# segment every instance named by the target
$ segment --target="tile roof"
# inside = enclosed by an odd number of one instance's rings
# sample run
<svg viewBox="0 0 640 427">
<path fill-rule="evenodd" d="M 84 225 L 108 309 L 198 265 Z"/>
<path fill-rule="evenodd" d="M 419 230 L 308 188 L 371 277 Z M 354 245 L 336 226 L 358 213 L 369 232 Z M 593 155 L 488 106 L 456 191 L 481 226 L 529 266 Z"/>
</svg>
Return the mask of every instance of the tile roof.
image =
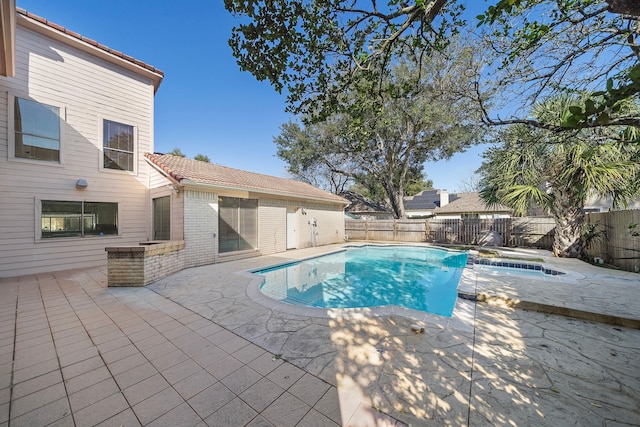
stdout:
<svg viewBox="0 0 640 427">
<path fill-rule="evenodd" d="M 237 189 L 277 195 L 341 203 L 347 205 L 348 201 L 341 197 L 325 191 L 303 182 L 235 169 L 206 162 L 165 154 L 153 153 L 145 153 L 146 159 L 165 174 L 184 185 L 190 182 L 197 184 L 226 188 Z"/>
<path fill-rule="evenodd" d="M 64 27 L 32 13 L 20 8 L 16 8 L 17 14 L 24 16 L 38 22 L 67 35 L 79 40 L 104 51 L 110 54 L 125 60 L 161 76 L 164 76 L 164 72 L 144 62 L 116 50 L 110 48 L 92 39 L 83 36 Z"/>
<path fill-rule="evenodd" d="M 468 213 L 491 212 L 512 212 L 512 209 L 503 205 L 495 205 L 487 206 L 482 200 L 478 192 L 470 192 L 466 193 L 456 193 L 457 198 L 446 205 L 435 209 L 435 214 L 448 213 Z"/>
</svg>

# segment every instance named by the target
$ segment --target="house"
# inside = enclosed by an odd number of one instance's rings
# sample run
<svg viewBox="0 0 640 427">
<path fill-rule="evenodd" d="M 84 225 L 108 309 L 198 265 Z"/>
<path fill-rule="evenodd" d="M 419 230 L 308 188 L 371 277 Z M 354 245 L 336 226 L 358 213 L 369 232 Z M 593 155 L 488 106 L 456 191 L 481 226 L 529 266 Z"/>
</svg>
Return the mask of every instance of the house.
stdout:
<svg viewBox="0 0 640 427">
<path fill-rule="evenodd" d="M 348 201 L 338 196 L 302 182 L 245 171 L 171 155 L 146 153 L 144 157 L 153 170 L 150 175 L 150 195 L 153 214 L 153 240 L 185 240 L 184 268 L 251 256 L 273 254 L 291 249 L 330 244 L 344 241 L 344 209 Z"/>
<path fill-rule="evenodd" d="M 386 207 L 378 203 L 372 201 L 360 194 L 352 191 L 344 191 L 339 194 L 349 202 L 349 203 L 345 210 L 345 214 L 350 215 L 354 219 L 363 219 L 367 220 L 376 219 L 393 219 L 393 213 Z"/>
<path fill-rule="evenodd" d="M 449 193 L 445 190 L 425 190 L 415 195 L 404 198 L 406 216 L 411 219 L 436 217 L 439 219 L 469 219 L 473 218 L 482 219 L 512 217 L 512 209 L 502 205 L 486 206 L 477 192 L 455 193 Z"/>
<path fill-rule="evenodd" d="M 105 246 L 136 244 L 149 239 L 149 167 L 142 153 L 153 151 L 154 132 L 154 96 L 163 78 L 163 72 L 152 66 L 16 7 L 15 0 L 0 0 L 0 128 L 0 184 L 0 277 L 106 264 Z"/>
<path fill-rule="evenodd" d="M 438 207 L 434 211 L 437 219 L 487 219 L 508 218 L 512 216 L 513 209 L 503 205 L 495 205 L 487 206 L 481 198 L 479 192 L 469 192 L 465 193 L 457 193 L 449 195 L 449 203 Z"/>
<path fill-rule="evenodd" d="M 404 197 L 404 202 L 405 214 L 408 219 L 427 218 L 434 216 L 436 208 L 447 205 L 449 202 L 449 193 L 445 190 L 433 190 L 424 190 L 413 196 Z"/>
<path fill-rule="evenodd" d="M 6 277 L 107 264 L 107 257 L 116 266 L 128 247 L 132 258 L 137 257 L 142 245 L 145 255 L 161 253 L 143 267 L 155 268 L 153 262 L 161 262 L 163 268 L 172 270 L 258 254 L 267 254 L 344 240 L 344 199 L 302 183 L 171 156 L 151 154 L 154 150 L 154 96 L 165 75 L 161 70 L 37 16 L 15 7 L 15 0 L 0 0 L 0 127 L 6 130 L 0 133 L 0 277 Z M 132 270 L 122 274 L 120 284 L 127 285 L 129 278 L 138 272 Z M 171 266 L 165 261 L 179 252 Z M 179 241 L 152 245 L 155 241 Z"/>
<path fill-rule="evenodd" d="M 587 198 L 583 211 L 587 213 L 591 213 L 606 212 L 616 210 L 625 210 L 640 209 L 640 200 L 633 200 L 628 203 L 626 207 L 615 209 L 613 207 L 613 201 L 612 197 L 599 197 L 591 196 Z"/>
</svg>

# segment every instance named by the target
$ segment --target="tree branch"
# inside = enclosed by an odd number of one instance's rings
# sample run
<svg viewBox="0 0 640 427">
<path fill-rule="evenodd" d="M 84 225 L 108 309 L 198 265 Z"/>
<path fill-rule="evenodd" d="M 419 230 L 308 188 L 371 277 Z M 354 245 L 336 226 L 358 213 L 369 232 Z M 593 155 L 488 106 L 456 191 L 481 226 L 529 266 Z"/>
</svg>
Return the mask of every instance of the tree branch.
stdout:
<svg viewBox="0 0 640 427">
<path fill-rule="evenodd" d="M 636 0 L 605 0 L 608 5 L 607 10 L 610 12 L 620 14 L 632 16 L 636 17 L 640 17 L 640 3 Z"/>
</svg>

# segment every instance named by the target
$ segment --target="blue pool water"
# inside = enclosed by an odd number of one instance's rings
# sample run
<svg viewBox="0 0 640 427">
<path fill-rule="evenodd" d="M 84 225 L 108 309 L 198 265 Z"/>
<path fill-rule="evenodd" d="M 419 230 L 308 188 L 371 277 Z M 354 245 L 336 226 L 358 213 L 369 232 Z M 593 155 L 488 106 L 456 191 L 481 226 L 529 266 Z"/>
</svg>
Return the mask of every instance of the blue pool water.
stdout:
<svg viewBox="0 0 640 427">
<path fill-rule="evenodd" d="M 462 271 L 466 264 L 467 254 L 434 248 L 393 246 L 387 247 L 368 246 L 359 248 L 350 248 L 345 251 L 255 272 L 265 277 L 261 290 L 267 296 L 288 303 L 305 306 L 325 308 L 348 308 L 394 305 L 451 317 L 457 296 L 457 287 Z"/>
</svg>

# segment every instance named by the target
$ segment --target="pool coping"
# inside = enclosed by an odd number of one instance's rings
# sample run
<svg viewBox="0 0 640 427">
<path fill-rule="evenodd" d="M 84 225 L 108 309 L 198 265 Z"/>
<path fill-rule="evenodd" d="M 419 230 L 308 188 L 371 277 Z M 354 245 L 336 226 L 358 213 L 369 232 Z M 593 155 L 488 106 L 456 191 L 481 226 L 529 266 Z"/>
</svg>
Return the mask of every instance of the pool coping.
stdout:
<svg viewBox="0 0 640 427">
<path fill-rule="evenodd" d="M 477 287 L 478 279 L 484 279 L 488 277 L 495 280 L 495 276 L 489 276 L 473 268 L 477 265 L 489 265 L 510 263 L 515 264 L 535 264 L 540 265 L 542 269 L 554 271 L 562 274 L 548 275 L 551 277 L 527 277 L 530 280 L 549 283 L 549 279 L 556 280 L 575 285 L 580 285 L 579 280 L 585 278 L 585 275 L 572 271 L 568 271 L 558 267 L 551 261 L 537 262 L 529 262 L 525 261 L 515 262 L 511 259 L 498 257 L 492 258 L 486 263 L 477 263 L 477 253 L 472 255 L 470 250 L 469 260 L 460 280 L 458 288 L 458 296 L 465 299 L 500 306 L 557 315 L 635 329 L 640 329 L 640 319 L 612 315 L 568 307 L 509 297 L 500 293 L 478 292 Z M 501 267 L 519 269 L 516 267 L 506 267 L 502 264 Z M 518 268 L 529 270 L 523 267 Z"/>
<path fill-rule="evenodd" d="M 473 323 L 475 306 L 472 300 L 457 297 L 451 317 L 434 314 L 395 305 L 378 306 L 359 308 L 323 308 L 300 306 L 276 300 L 262 293 L 259 289 L 265 278 L 258 273 L 244 270 L 234 273 L 250 279 L 246 289 L 247 296 L 253 301 L 270 309 L 293 315 L 323 318 L 360 318 L 398 315 L 408 319 L 443 328 L 451 328 L 466 332 L 473 331 Z M 466 251 L 453 250 L 438 246 L 432 246 L 405 244 L 378 244 L 364 243 L 362 244 L 351 244 L 336 250 L 329 251 L 321 255 L 310 256 L 262 267 L 258 270 L 267 270 L 323 256 L 346 251 L 346 247 L 354 247 L 375 246 L 379 247 L 394 246 L 428 247 L 453 252 L 462 253 Z M 463 268 L 463 275 L 466 268 Z"/>
<path fill-rule="evenodd" d="M 467 264 L 463 269 L 457 288 L 457 297 L 451 317 L 428 313 L 395 305 L 360 308 L 334 308 L 330 309 L 299 306 L 273 299 L 259 291 L 264 278 L 260 274 L 245 270 L 235 273 L 250 279 L 246 289 L 247 296 L 254 302 L 271 309 L 293 315 L 323 318 L 360 318 L 398 315 L 414 321 L 445 328 L 451 328 L 462 331 L 472 331 L 475 307 L 475 302 L 558 315 L 636 329 L 640 329 L 640 319 L 624 317 L 510 297 L 498 291 L 494 293 L 478 291 L 478 280 L 496 280 L 495 276 L 488 275 L 473 267 L 477 265 L 489 265 L 493 262 L 504 268 L 512 268 L 508 264 L 526 265 L 531 264 L 540 265 L 541 269 L 553 271 L 561 274 L 550 274 L 540 278 L 528 277 L 529 280 L 539 281 L 560 280 L 564 283 L 580 286 L 580 282 L 585 276 L 576 272 L 567 270 L 555 264 L 552 260 L 536 261 L 516 260 L 499 257 L 491 258 L 481 264 L 477 263 L 478 251 L 472 250 L 463 251 L 435 245 L 414 244 L 406 242 L 377 244 L 370 242 L 351 243 L 338 249 L 328 251 L 322 255 L 343 252 L 348 247 L 381 246 L 404 246 L 429 247 L 454 252 L 467 252 L 469 256 Z M 313 255 L 261 267 L 260 270 L 275 268 L 321 256 Z"/>
<path fill-rule="evenodd" d="M 323 308 L 299 306 L 276 300 L 262 293 L 260 289 L 264 277 L 258 274 L 244 271 L 234 273 L 249 278 L 250 281 L 246 288 L 247 296 L 253 301 L 270 309 L 293 315 L 323 318 L 360 318 L 398 315 L 415 321 L 446 328 L 451 328 L 463 331 L 473 331 L 473 317 L 474 305 L 472 301 L 457 297 L 452 316 L 448 317 L 405 308 L 397 305 L 380 306 L 361 308 Z"/>
</svg>

